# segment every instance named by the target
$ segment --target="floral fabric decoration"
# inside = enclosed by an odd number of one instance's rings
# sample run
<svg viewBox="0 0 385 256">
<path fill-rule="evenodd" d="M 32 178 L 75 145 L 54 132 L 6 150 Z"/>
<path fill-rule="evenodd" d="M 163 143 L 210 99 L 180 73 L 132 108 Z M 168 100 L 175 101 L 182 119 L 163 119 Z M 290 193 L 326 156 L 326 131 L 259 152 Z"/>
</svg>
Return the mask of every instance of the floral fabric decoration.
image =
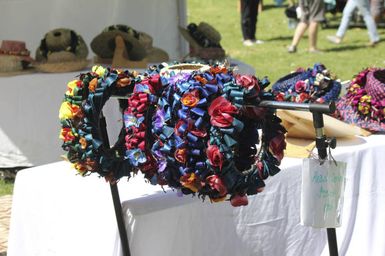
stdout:
<svg viewBox="0 0 385 256">
<path fill-rule="evenodd" d="M 80 74 L 78 79 L 68 83 L 64 99 L 59 111 L 59 117 L 61 124 L 60 138 L 63 142 L 62 147 L 67 152 L 66 157 L 73 165 L 76 170 L 82 175 L 86 175 L 95 172 L 112 182 L 117 180 L 123 176 L 128 176 L 131 168 L 128 162 L 124 158 L 124 151 L 122 145 L 118 144 L 111 148 L 103 143 L 103 134 L 101 128 L 100 117 L 103 106 L 112 94 L 126 94 L 132 91 L 134 82 L 134 78 L 130 72 L 112 69 L 107 69 L 100 66 L 94 66 L 91 72 Z"/>
<path fill-rule="evenodd" d="M 218 202 L 228 199 L 234 206 L 247 205 L 247 195 L 255 194 L 263 190 L 264 184 L 263 180 L 279 171 L 278 165 L 283 156 L 285 130 L 280 124 L 280 120 L 271 112 L 254 110 L 259 108 L 247 107 L 246 105 L 256 105 L 263 99 L 273 99 L 273 94 L 264 91 L 269 82 L 266 78 L 260 80 L 254 76 L 248 76 L 234 75 L 231 70 L 219 65 L 215 65 L 207 69 L 181 73 L 171 71 L 163 80 L 163 90 L 159 99 L 153 120 L 152 131 L 156 138 L 152 150 L 160 168 L 157 178 L 168 185 L 178 189 L 184 194 L 197 194 L 202 197 L 209 197 L 212 202 Z M 263 129 L 262 142 L 258 136 L 258 129 Z M 258 152 L 256 146 L 261 141 L 261 148 Z M 270 145 L 272 139 L 277 142 Z"/>
<path fill-rule="evenodd" d="M 161 75 L 162 65 L 151 67 L 142 74 L 99 67 L 94 67 L 91 72 L 80 75 L 79 79 L 69 83 L 65 99 L 60 109 L 62 128 L 60 136 L 63 141 L 63 149 L 68 150 L 67 157 L 79 172 L 84 175 L 94 172 L 106 177 L 107 181 L 114 182 L 124 176 L 130 176 L 131 172 L 141 171 L 152 184 L 167 185 L 186 195 L 191 194 L 217 202 L 228 200 L 234 206 L 248 205 L 248 196 L 261 192 L 265 186 L 264 179 L 280 171 L 279 166 L 285 147 L 285 131 L 274 111 L 258 107 L 259 102 L 263 100 L 274 100 L 275 95 L 265 90 L 269 83 L 266 77 L 261 79 L 254 76 L 234 74 L 232 70 L 222 65 L 212 65 L 203 69 L 181 72 L 173 70 Z M 105 144 L 101 131 L 100 116 L 103 106 L 111 95 L 128 95 L 123 114 L 124 125 L 117 143 L 109 149 Z"/>
<path fill-rule="evenodd" d="M 347 86 L 346 93 L 336 104 L 337 110 L 336 117 L 348 123 L 356 124 L 357 125 L 372 132 L 381 132 L 385 131 L 385 69 L 375 68 L 366 68 L 355 76 Z"/>
<path fill-rule="evenodd" d="M 281 78 L 271 87 L 277 101 L 285 101 L 301 103 L 323 103 L 337 100 L 341 90 L 341 83 L 333 77 L 323 64 L 315 64 L 313 67 L 306 70 L 300 68 L 296 71 Z"/>
</svg>

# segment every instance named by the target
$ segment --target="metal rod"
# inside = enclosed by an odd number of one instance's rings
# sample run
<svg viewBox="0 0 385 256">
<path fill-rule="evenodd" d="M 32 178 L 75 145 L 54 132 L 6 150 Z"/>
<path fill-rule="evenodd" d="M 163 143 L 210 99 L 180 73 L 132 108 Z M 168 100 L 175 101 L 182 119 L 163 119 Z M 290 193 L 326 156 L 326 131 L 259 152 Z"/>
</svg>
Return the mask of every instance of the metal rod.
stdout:
<svg viewBox="0 0 385 256">
<path fill-rule="evenodd" d="M 122 247 L 123 253 L 124 256 L 131 256 L 130 252 L 128 239 L 127 232 L 125 227 L 122 208 L 118 189 L 117 184 L 118 183 L 110 183 L 110 187 L 115 213 L 119 233 Z M 107 126 L 105 118 L 101 112 L 100 124 L 100 128 L 102 135 L 103 142 L 106 148 L 110 148 L 110 145 L 107 130 Z"/>
<path fill-rule="evenodd" d="M 327 228 L 327 233 L 329 249 L 329 255 L 332 256 L 338 256 L 338 248 L 337 243 L 336 232 L 335 228 Z"/>
<path fill-rule="evenodd" d="M 323 129 L 324 125 L 323 114 L 328 114 L 334 112 L 336 108 L 334 102 L 327 104 L 323 104 L 311 103 L 309 104 L 299 103 L 283 102 L 269 101 L 262 101 L 257 107 L 264 107 L 276 109 L 299 110 L 308 111 L 312 112 L 313 116 L 313 125 L 315 129 L 316 137 L 316 145 L 318 153 L 320 159 L 327 159 L 327 151 L 328 143 L 324 134 L 324 130 Z M 338 256 L 338 250 L 336 233 L 335 228 L 327 228 L 327 235 L 328 239 L 329 251 L 330 256 Z"/>
<path fill-rule="evenodd" d="M 335 110 L 335 103 L 333 102 L 328 103 L 330 104 L 309 103 L 294 103 L 290 102 L 272 101 L 261 101 L 258 105 L 258 107 L 264 107 L 278 109 L 297 110 L 301 110 L 320 113 L 333 113 Z"/>
<path fill-rule="evenodd" d="M 313 118 L 313 125 L 315 129 L 316 133 L 316 146 L 318 153 L 319 158 L 322 159 L 326 159 L 327 157 L 327 152 L 328 142 L 326 141 L 326 137 L 324 134 L 323 129 L 324 125 L 323 114 L 319 112 L 312 112 Z M 338 250 L 336 234 L 335 228 L 327 228 L 327 234 L 329 249 L 329 255 L 332 256 L 338 256 Z"/>
</svg>

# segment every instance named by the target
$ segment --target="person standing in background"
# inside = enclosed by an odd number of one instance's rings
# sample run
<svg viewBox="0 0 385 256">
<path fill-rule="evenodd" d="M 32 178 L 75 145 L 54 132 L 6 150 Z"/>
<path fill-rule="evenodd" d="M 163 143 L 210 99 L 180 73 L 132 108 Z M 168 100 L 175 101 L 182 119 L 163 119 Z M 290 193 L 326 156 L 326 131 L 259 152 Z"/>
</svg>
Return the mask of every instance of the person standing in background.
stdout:
<svg viewBox="0 0 385 256">
<path fill-rule="evenodd" d="M 384 6 L 385 8 L 384 0 L 371 0 L 370 2 L 370 6 L 371 14 L 373 17 L 375 22 L 378 24 L 381 22 L 382 17 L 384 13 Z"/>
<path fill-rule="evenodd" d="M 327 39 L 331 42 L 336 44 L 340 44 L 349 26 L 349 23 L 352 17 L 355 8 L 357 8 L 363 17 L 369 35 L 370 41 L 368 46 L 375 46 L 380 40 L 376 25 L 374 20 L 370 13 L 370 9 L 369 0 L 348 0 L 344 8 L 342 18 L 339 27 L 335 36 L 327 36 Z"/>
<path fill-rule="evenodd" d="M 304 33 L 309 29 L 308 33 L 309 35 L 308 40 L 309 38 L 309 49 L 308 49 L 310 53 L 316 53 L 321 52 L 317 48 L 317 39 L 318 29 L 319 23 L 325 20 L 325 15 L 324 0 L 299 0 L 299 6 L 301 10 L 300 22 L 298 24 L 295 30 L 291 45 L 287 49 L 289 53 L 294 53 L 297 51 L 297 47 Z"/>
<path fill-rule="evenodd" d="M 264 42 L 256 39 L 256 31 L 257 21 L 259 0 L 240 0 L 241 22 L 241 26 L 243 37 L 243 44 L 246 46 L 251 46 L 257 44 L 261 44 Z"/>
</svg>

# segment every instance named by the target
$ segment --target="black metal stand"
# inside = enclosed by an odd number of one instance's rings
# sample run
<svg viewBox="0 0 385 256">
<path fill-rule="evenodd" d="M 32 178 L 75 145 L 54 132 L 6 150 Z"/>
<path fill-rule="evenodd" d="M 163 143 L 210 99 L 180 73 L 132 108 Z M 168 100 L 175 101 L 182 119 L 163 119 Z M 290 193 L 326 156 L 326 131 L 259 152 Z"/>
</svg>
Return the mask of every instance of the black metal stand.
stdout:
<svg viewBox="0 0 385 256">
<path fill-rule="evenodd" d="M 130 252 L 128 239 L 127 232 L 125 227 L 122 209 L 117 183 L 110 183 L 110 188 L 112 196 L 115 212 L 118 228 L 122 247 L 123 253 L 124 256 L 131 256 Z M 101 134 L 103 139 L 103 143 L 105 147 L 110 148 L 110 145 L 107 130 L 107 126 L 105 118 L 101 113 L 100 122 Z"/>
<path fill-rule="evenodd" d="M 327 149 L 329 146 L 335 149 L 336 143 L 335 137 L 330 140 L 325 136 L 323 129 L 324 125 L 323 118 L 323 113 L 333 113 L 335 110 L 335 105 L 333 101 L 329 104 L 320 104 L 312 103 L 308 104 L 296 103 L 283 102 L 267 101 L 262 101 L 258 106 L 263 107 L 277 109 L 300 110 L 309 111 L 313 114 L 313 125 L 315 129 L 316 136 L 315 140 L 318 153 L 320 159 L 327 159 Z M 338 250 L 336 234 L 335 228 L 327 228 L 327 233 L 329 248 L 329 252 L 330 256 L 338 256 Z"/>
<path fill-rule="evenodd" d="M 313 123 L 316 134 L 316 145 L 320 159 L 327 159 L 327 149 L 330 145 L 333 149 L 336 146 L 335 139 L 329 140 L 324 134 L 323 129 L 324 125 L 323 118 L 323 113 L 333 113 L 335 110 L 335 106 L 334 102 L 327 104 L 323 104 L 311 103 L 309 104 L 299 103 L 281 102 L 273 101 L 263 101 L 257 106 L 275 109 L 301 110 L 306 111 L 310 111 L 313 115 Z M 129 246 L 127 233 L 125 228 L 121 204 L 117 184 L 110 184 L 117 222 L 122 246 L 124 256 L 131 256 Z M 330 256 L 338 256 L 338 249 L 335 228 L 327 228 L 327 232 Z M 104 145 L 109 148 L 110 146 L 107 131 L 105 117 L 101 114 L 100 123 Z"/>
</svg>

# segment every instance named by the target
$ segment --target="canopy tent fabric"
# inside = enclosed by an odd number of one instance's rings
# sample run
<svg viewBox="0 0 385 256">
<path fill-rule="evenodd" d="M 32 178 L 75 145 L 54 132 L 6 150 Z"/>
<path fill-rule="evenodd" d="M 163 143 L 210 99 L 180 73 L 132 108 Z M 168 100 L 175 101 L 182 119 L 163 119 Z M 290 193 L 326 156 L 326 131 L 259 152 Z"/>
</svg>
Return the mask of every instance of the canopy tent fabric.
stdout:
<svg viewBox="0 0 385 256">
<path fill-rule="evenodd" d="M 178 26 L 186 26 L 186 5 L 185 0 L 164 0 L 160 1 L 152 0 L 131 1 L 117 0 L 108 1 L 98 0 L 32 0 L 20 0 L 16 1 L 0 1 L 0 40 L 14 40 L 25 41 L 33 57 L 38 46 L 45 33 L 53 29 L 62 27 L 71 29 L 75 31 L 83 37 L 88 46 L 94 37 L 100 33 L 105 27 L 115 24 L 123 24 L 128 25 L 139 31 L 145 32 L 153 37 L 153 45 L 163 49 L 168 53 L 171 59 L 176 60 L 183 56 L 187 53 L 187 44 L 178 31 Z M 95 56 L 90 48 L 89 58 Z"/>
</svg>

